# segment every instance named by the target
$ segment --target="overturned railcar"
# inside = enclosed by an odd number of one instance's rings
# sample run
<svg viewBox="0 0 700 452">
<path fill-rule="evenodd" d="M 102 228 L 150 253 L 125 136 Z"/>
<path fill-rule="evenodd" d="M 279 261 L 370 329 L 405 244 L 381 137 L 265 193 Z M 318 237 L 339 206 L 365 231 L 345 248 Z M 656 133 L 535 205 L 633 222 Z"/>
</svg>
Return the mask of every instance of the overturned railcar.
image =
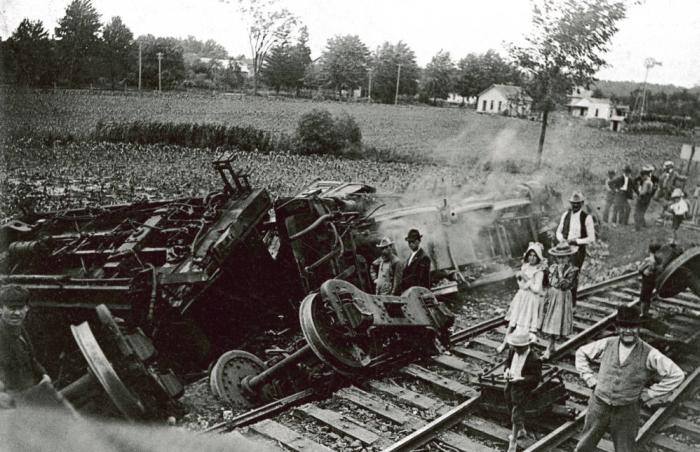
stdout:
<svg viewBox="0 0 700 452">
<path fill-rule="evenodd" d="M 361 205 L 351 200 L 353 192 L 372 193 L 372 187 L 357 186 L 336 195 L 320 198 L 315 188 L 293 198 L 279 200 L 275 206 L 267 191 L 250 187 L 247 175 L 233 169 L 233 153 L 213 163 L 222 178 L 224 189 L 209 196 L 86 208 L 38 214 L 28 218 L 14 220 L 2 226 L 1 283 L 19 284 L 31 290 L 33 310 L 29 327 L 42 360 L 57 371 L 59 353 L 76 348 L 69 332 L 69 325 L 93 318 L 96 305 L 104 304 L 128 326 L 138 326 L 152 338 L 163 362 L 181 372 L 206 367 L 212 358 L 236 345 L 255 328 L 268 327 L 286 314 L 295 320 L 299 304 L 306 294 L 316 289 L 327 279 L 338 277 L 348 280 L 365 290 L 370 290 L 364 262 L 356 253 L 348 230 L 362 219 Z"/>
<path fill-rule="evenodd" d="M 1 226 L 0 283 L 17 283 L 31 290 L 34 309 L 28 325 L 41 360 L 57 373 L 61 351 L 77 351 L 68 326 L 93 318 L 96 306 L 103 304 L 124 321 L 124 328 L 139 327 L 153 340 L 160 362 L 180 373 L 202 369 L 226 350 L 239 347 L 244 339 L 257 331 L 280 325 L 298 326 L 298 310 L 302 299 L 330 279 L 343 279 L 365 292 L 374 292 L 367 267 L 378 254 L 375 244 L 386 234 L 401 244 L 408 229 L 416 227 L 425 232 L 424 247 L 432 259 L 436 282 L 448 282 L 435 293 L 446 294 L 471 286 L 462 271 L 470 264 L 516 257 L 541 234 L 549 218 L 529 186 L 525 193 L 501 201 L 488 197 L 451 201 L 441 200 L 421 206 L 402 206 L 400 196 L 378 194 L 374 188 L 363 184 L 317 180 L 296 196 L 272 200 L 267 190 L 252 188 L 246 175 L 234 168 L 235 154 L 229 154 L 214 162 L 224 188 L 207 196 L 106 206 L 96 206 L 19 218 Z M 401 257 L 407 257 L 408 249 L 400 245 L 396 249 Z"/>
</svg>

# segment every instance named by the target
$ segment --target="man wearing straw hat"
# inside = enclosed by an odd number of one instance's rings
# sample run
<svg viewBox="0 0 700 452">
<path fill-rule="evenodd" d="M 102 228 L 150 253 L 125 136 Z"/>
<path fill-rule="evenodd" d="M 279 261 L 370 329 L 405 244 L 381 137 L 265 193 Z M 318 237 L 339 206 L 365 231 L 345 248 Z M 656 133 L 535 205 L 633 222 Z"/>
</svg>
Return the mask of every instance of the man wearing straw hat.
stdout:
<svg viewBox="0 0 700 452">
<path fill-rule="evenodd" d="M 689 211 L 689 207 L 687 203 L 683 198 L 684 194 L 680 188 L 675 188 L 671 194 L 672 203 L 668 207 L 672 214 L 673 215 L 672 220 L 673 242 L 677 242 L 677 231 L 682 223 L 685 219 L 686 215 Z"/>
<path fill-rule="evenodd" d="M 403 266 L 400 260 L 393 252 L 393 241 L 388 237 L 384 237 L 376 247 L 380 249 L 381 256 L 372 263 L 371 276 L 375 285 L 375 294 L 380 295 L 400 295 L 401 282 L 403 270 Z"/>
<path fill-rule="evenodd" d="M 596 238 L 596 233 L 593 218 L 583 210 L 583 205 L 586 199 L 581 192 L 577 191 L 570 196 L 569 200 L 571 208 L 564 213 L 561 218 L 556 233 L 557 242 L 567 242 L 571 245 L 578 246 L 578 250 L 573 259 L 573 264 L 581 270 L 586 254 L 586 246 L 595 242 Z M 575 306 L 577 298 L 578 277 L 572 288 L 572 301 Z"/>
<path fill-rule="evenodd" d="M 576 351 L 575 364 L 580 376 L 593 391 L 590 397 L 583 430 L 575 452 L 586 452 L 595 450 L 598 443 L 606 432 L 610 433 L 616 452 L 632 452 L 637 450 L 635 441 L 639 426 L 640 402 L 648 406 L 656 405 L 655 400 L 671 392 L 681 384 L 685 376 L 682 370 L 672 361 L 656 349 L 639 338 L 639 330 L 641 319 L 637 307 L 621 306 L 616 315 L 617 336 L 605 338 L 581 347 Z M 590 365 L 594 361 L 600 361 L 600 367 L 597 375 Z M 646 385 L 652 380 L 658 381 L 647 388 Z"/>
<path fill-rule="evenodd" d="M 506 341 L 510 348 L 510 352 L 506 361 L 508 366 L 503 373 L 506 380 L 505 393 L 506 402 L 511 412 L 512 432 L 509 438 L 509 445 L 508 452 L 515 452 L 517 448 L 517 440 L 527 435 L 524 424 L 525 416 L 525 407 L 532 391 L 538 386 L 542 379 L 542 364 L 536 352 L 531 349 L 532 336 L 527 329 L 518 329 L 507 335 Z"/>
</svg>

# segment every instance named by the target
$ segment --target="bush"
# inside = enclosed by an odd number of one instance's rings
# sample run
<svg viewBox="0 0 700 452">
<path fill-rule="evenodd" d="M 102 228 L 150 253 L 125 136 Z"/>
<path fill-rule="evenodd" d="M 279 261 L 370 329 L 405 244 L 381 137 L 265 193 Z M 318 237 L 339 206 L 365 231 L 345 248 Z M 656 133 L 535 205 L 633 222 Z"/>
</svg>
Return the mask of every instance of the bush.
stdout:
<svg viewBox="0 0 700 452">
<path fill-rule="evenodd" d="M 672 124 L 658 121 L 650 121 L 646 122 L 625 124 L 624 129 L 626 132 L 636 134 L 651 134 L 674 135 L 679 135 L 683 133 L 682 130 Z"/>
<path fill-rule="evenodd" d="M 336 129 L 336 124 L 330 112 L 323 109 L 314 109 L 309 112 L 304 114 L 299 120 L 296 133 L 299 146 L 302 153 L 334 153 L 342 147 L 342 143 Z"/>
<path fill-rule="evenodd" d="M 344 112 L 335 119 L 335 130 L 344 147 L 361 144 L 362 140 L 362 134 L 359 126 L 354 118 L 346 112 Z"/>
<path fill-rule="evenodd" d="M 298 147 L 297 152 L 304 154 L 335 154 L 353 158 L 362 154 L 362 136 L 360 128 L 356 121 L 351 115 L 344 113 L 335 118 L 326 109 L 314 109 L 300 117 L 296 133 Z"/>
<path fill-rule="evenodd" d="M 216 148 L 220 146 L 236 147 L 245 151 L 271 152 L 277 150 L 277 145 L 284 145 L 288 151 L 290 140 L 288 136 L 281 134 L 276 136 L 269 132 L 251 127 L 226 126 L 217 124 L 180 123 L 133 121 L 120 123 L 98 123 L 92 137 L 94 141 L 122 142 L 140 144 L 168 144 L 192 147 Z"/>
</svg>

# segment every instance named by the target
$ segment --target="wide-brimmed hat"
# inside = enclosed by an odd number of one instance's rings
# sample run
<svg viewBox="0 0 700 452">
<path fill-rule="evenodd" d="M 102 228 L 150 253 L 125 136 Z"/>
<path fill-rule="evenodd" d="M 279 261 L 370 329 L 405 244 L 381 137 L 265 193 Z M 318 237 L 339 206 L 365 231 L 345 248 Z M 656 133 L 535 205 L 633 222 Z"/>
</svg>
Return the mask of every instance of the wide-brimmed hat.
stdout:
<svg viewBox="0 0 700 452">
<path fill-rule="evenodd" d="M 0 287 L 0 306 L 4 305 L 11 306 L 23 306 L 28 305 L 30 298 L 30 294 L 28 290 L 22 286 L 11 284 L 13 285 L 7 285 Z"/>
<path fill-rule="evenodd" d="M 673 167 L 674 165 L 675 164 L 671 161 L 665 161 L 663 165 L 665 168 L 668 167 Z"/>
<path fill-rule="evenodd" d="M 389 246 L 393 245 L 394 242 L 388 237 L 383 237 L 380 242 L 380 243 L 375 246 L 378 248 L 385 248 Z"/>
<path fill-rule="evenodd" d="M 422 235 L 420 233 L 417 229 L 410 229 L 405 239 L 407 241 L 421 240 L 422 239 Z"/>
<path fill-rule="evenodd" d="M 652 172 L 654 171 L 654 167 L 651 165 L 644 165 L 641 170 L 643 172 Z"/>
<path fill-rule="evenodd" d="M 675 188 L 672 193 L 670 198 L 683 197 L 684 193 L 683 192 L 680 188 Z"/>
<path fill-rule="evenodd" d="M 565 241 L 563 241 L 558 243 L 555 247 L 549 249 L 549 254 L 553 256 L 569 256 L 577 253 L 579 248 L 578 246 L 572 245 Z"/>
<path fill-rule="evenodd" d="M 532 335 L 526 330 L 516 330 L 506 336 L 506 341 L 509 345 L 517 347 L 521 347 L 530 345 L 533 341 Z"/>
<path fill-rule="evenodd" d="M 641 325 L 641 318 L 639 310 L 635 307 L 625 306 L 621 306 L 618 310 L 615 319 L 617 325 L 624 327 L 636 327 Z"/>
<path fill-rule="evenodd" d="M 543 254 L 543 250 L 544 248 L 542 244 L 538 242 L 529 242 L 528 248 L 526 250 L 523 255 L 523 259 L 524 257 L 525 259 L 530 251 L 534 251 L 541 262 L 544 259 Z"/>
<path fill-rule="evenodd" d="M 579 191 L 574 191 L 569 199 L 570 204 L 571 203 L 582 203 L 586 200 L 585 199 L 584 195 Z"/>
</svg>

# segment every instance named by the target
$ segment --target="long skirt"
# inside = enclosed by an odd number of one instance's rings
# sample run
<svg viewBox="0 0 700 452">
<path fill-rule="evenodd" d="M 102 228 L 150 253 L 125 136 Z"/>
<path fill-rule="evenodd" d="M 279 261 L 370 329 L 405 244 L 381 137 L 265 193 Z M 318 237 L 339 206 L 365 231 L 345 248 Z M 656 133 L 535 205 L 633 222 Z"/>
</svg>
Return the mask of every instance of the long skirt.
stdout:
<svg viewBox="0 0 700 452">
<path fill-rule="evenodd" d="M 509 322 L 509 327 L 528 331 L 532 332 L 536 332 L 538 327 L 538 319 L 541 301 L 541 296 L 529 290 L 520 289 L 513 298 L 508 311 L 505 317 Z"/>
<path fill-rule="evenodd" d="M 570 290 L 562 290 L 550 288 L 545 296 L 545 302 L 546 308 L 541 320 L 541 333 L 556 336 L 570 336 L 573 332 L 573 310 L 572 295 Z"/>
</svg>

